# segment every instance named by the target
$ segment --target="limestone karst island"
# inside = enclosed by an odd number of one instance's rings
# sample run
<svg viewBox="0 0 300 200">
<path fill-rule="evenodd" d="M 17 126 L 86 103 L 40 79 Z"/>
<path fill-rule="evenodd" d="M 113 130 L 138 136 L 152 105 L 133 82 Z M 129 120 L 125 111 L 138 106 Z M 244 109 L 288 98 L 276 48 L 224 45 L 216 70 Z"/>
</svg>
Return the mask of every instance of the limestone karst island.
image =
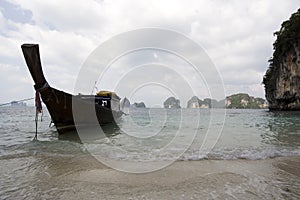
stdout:
<svg viewBox="0 0 300 200">
<path fill-rule="evenodd" d="M 270 65 L 264 77 L 263 82 L 265 86 L 266 99 L 269 101 L 269 110 L 300 110 L 300 8 L 298 11 L 291 16 L 289 20 L 283 22 L 280 30 L 274 33 L 277 37 L 277 38 L 273 45 L 274 50 L 273 57 L 269 61 Z"/>
<path fill-rule="evenodd" d="M 228 96 L 224 99 L 219 101 L 214 99 L 206 98 L 202 100 L 197 97 L 198 96 L 193 96 L 187 103 L 186 109 L 187 108 L 217 108 L 238 109 L 266 109 L 268 106 L 267 102 L 264 99 L 257 97 L 256 98 L 245 93 L 238 93 L 240 94 L 235 94 Z M 176 97 L 169 97 L 164 103 L 164 108 L 170 108 L 172 109 L 181 108 L 180 101 L 181 100 L 174 98 Z"/>
</svg>

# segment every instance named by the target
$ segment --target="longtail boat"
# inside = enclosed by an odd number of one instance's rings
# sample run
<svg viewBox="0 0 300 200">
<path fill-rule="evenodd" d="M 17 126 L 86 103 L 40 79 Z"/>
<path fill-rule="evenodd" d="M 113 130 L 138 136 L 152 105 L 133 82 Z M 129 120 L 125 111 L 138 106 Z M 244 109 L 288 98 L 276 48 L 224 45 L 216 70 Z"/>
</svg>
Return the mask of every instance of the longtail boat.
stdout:
<svg viewBox="0 0 300 200">
<path fill-rule="evenodd" d="M 101 91 L 94 95 L 73 95 L 63 91 L 54 88 L 49 85 L 44 76 L 41 63 L 39 49 L 39 44 L 23 44 L 21 46 L 24 57 L 29 70 L 35 84 L 34 87 L 36 91 L 36 99 L 40 95 L 42 101 L 46 106 L 53 122 L 59 134 L 63 134 L 69 131 L 74 131 L 78 127 L 88 127 L 107 124 L 114 123 L 121 117 L 123 113 L 120 109 L 120 97 L 113 92 L 105 91 Z"/>
</svg>

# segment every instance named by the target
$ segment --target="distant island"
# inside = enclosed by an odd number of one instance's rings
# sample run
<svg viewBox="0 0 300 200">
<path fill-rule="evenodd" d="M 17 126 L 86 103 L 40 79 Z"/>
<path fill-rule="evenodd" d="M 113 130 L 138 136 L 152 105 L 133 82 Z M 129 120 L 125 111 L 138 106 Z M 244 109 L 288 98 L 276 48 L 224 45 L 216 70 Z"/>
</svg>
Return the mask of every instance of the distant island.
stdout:
<svg viewBox="0 0 300 200">
<path fill-rule="evenodd" d="M 125 99 L 124 97 L 120 103 L 120 107 L 123 108 L 129 108 L 130 106 L 130 102 L 125 96 Z"/>
<path fill-rule="evenodd" d="M 131 108 L 129 107 L 136 108 L 146 108 L 146 106 L 144 102 L 136 102 L 132 104 L 130 102 L 127 98 L 126 96 L 122 101 L 121 100 L 120 106 L 122 109 L 125 108 Z"/>
<path fill-rule="evenodd" d="M 27 105 L 25 102 L 13 101 L 10 103 L 12 107 L 26 107 Z"/>
<path fill-rule="evenodd" d="M 135 103 L 131 105 L 131 107 L 136 108 L 146 108 L 146 106 L 144 102 L 138 102 L 140 103 L 135 102 Z"/>
<path fill-rule="evenodd" d="M 207 98 L 206 98 L 203 100 L 202 100 L 195 96 L 193 96 L 187 103 L 187 108 L 213 108 L 211 107 L 218 108 L 224 108 L 225 106 L 225 100 L 218 101 L 213 99 Z"/>
<path fill-rule="evenodd" d="M 256 98 L 244 93 L 239 93 L 241 94 L 236 94 L 226 97 L 226 101 L 225 102 L 226 108 L 243 109 L 263 109 L 268 108 L 268 105 L 265 99 L 261 98 Z"/>
<path fill-rule="evenodd" d="M 190 99 L 187 104 L 187 108 L 218 108 L 239 109 L 260 109 L 267 108 L 268 106 L 267 101 L 261 98 L 256 98 L 244 93 L 240 93 L 238 94 L 234 94 L 230 96 L 226 97 L 226 99 L 219 101 L 212 99 L 207 98 L 203 100 L 202 100 L 195 96 Z"/>
<path fill-rule="evenodd" d="M 169 98 L 165 100 L 163 104 L 164 106 L 164 108 L 171 109 L 176 109 L 181 108 L 180 104 L 180 100 L 175 98 L 176 97 L 169 97 Z"/>
<path fill-rule="evenodd" d="M 266 100 L 262 98 L 256 98 L 244 93 L 240 93 L 238 94 L 234 94 L 230 96 L 226 97 L 226 99 L 218 101 L 214 99 L 206 98 L 202 100 L 197 97 L 198 96 L 193 96 L 187 103 L 187 108 L 217 108 L 238 109 L 263 109 L 268 108 L 268 105 Z M 181 108 L 180 104 L 180 100 L 179 100 L 174 97 L 169 97 L 164 103 L 164 108 Z"/>
<path fill-rule="evenodd" d="M 269 110 L 300 110 L 300 8 L 298 11 L 291 16 L 289 20 L 283 22 L 280 30 L 274 33 L 277 37 L 277 38 L 273 45 L 274 53 L 273 51 L 273 56 L 269 61 L 270 65 L 263 78 L 263 83 L 265 86 L 266 99 L 269 101 Z"/>
<path fill-rule="evenodd" d="M 219 101 L 214 99 L 206 98 L 202 100 L 197 97 L 198 96 L 193 96 L 187 103 L 186 109 L 187 108 L 216 108 L 239 109 L 264 109 L 268 108 L 268 104 L 266 100 L 262 98 L 256 97 L 251 96 L 245 93 L 237 93 L 239 94 L 235 94 L 228 96 L 224 99 Z M 167 109 L 181 109 L 180 100 L 175 98 L 176 97 L 168 97 L 163 103 L 163 107 Z M 125 97 L 121 102 L 121 108 L 147 108 L 144 102 L 136 102 L 132 104 L 131 104 L 129 100 Z"/>
</svg>

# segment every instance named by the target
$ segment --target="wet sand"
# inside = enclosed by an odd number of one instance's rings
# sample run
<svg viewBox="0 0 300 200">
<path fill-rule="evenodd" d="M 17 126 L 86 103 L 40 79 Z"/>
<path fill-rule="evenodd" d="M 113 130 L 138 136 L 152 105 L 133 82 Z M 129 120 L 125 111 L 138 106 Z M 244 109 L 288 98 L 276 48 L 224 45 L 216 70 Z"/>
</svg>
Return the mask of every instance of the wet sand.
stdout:
<svg viewBox="0 0 300 200">
<path fill-rule="evenodd" d="M 151 173 L 141 174 L 131 174 L 117 171 L 107 167 L 100 163 L 90 156 L 85 155 L 73 156 L 54 156 L 37 155 L 33 156 L 18 158 L 9 158 L 1 160 L 1 182 L 6 184 L 2 190 L 1 198 L 44 199 L 300 199 L 300 157 L 280 157 L 271 159 L 259 160 L 212 160 L 190 161 L 178 161 L 166 168 Z"/>
</svg>

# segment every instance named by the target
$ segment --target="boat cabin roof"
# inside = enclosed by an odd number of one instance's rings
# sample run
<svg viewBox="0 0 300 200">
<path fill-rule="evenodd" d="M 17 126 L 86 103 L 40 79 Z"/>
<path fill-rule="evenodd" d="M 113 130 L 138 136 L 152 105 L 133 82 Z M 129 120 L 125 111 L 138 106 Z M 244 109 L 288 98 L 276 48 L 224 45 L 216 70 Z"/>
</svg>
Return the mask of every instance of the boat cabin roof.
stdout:
<svg viewBox="0 0 300 200">
<path fill-rule="evenodd" d="M 109 97 L 114 98 L 120 100 L 121 99 L 115 92 L 107 91 L 99 91 L 96 95 L 96 96 L 103 97 Z"/>
</svg>

